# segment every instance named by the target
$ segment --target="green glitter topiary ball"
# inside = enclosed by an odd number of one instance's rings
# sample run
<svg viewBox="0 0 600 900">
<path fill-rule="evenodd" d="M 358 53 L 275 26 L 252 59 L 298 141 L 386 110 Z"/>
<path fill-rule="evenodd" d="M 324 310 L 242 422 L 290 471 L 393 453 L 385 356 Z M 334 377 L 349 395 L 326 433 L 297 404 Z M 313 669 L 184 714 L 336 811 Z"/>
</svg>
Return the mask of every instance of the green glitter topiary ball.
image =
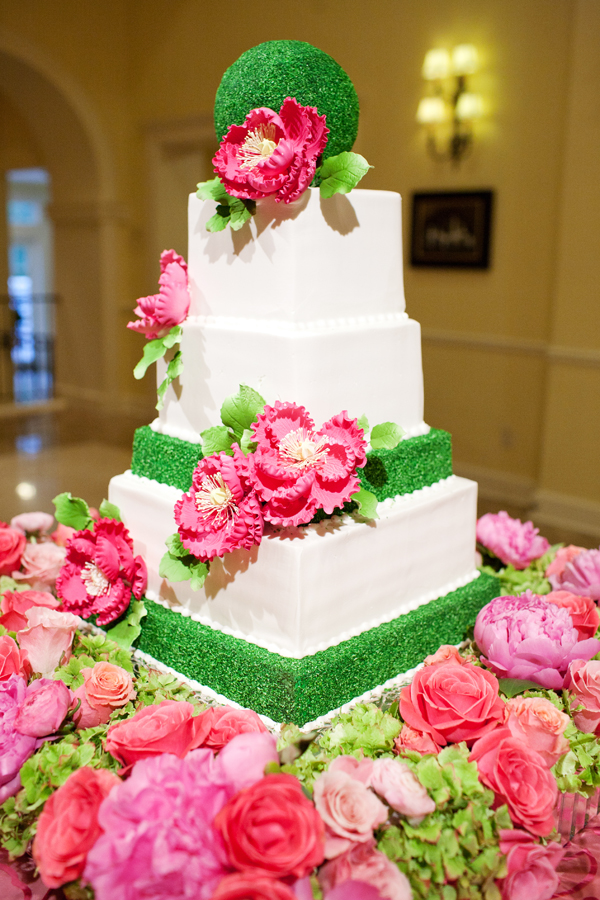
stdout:
<svg viewBox="0 0 600 900">
<path fill-rule="evenodd" d="M 278 112 L 286 97 L 295 98 L 300 105 L 316 107 L 319 115 L 326 114 L 326 124 L 330 131 L 323 157 L 327 158 L 352 149 L 358 131 L 359 103 L 355 89 L 347 74 L 331 56 L 305 42 L 283 40 L 265 42 L 245 52 L 224 74 L 216 95 L 214 111 L 215 128 L 219 141 L 232 124 L 242 124 L 249 111 L 258 107 L 267 107 Z"/>
</svg>

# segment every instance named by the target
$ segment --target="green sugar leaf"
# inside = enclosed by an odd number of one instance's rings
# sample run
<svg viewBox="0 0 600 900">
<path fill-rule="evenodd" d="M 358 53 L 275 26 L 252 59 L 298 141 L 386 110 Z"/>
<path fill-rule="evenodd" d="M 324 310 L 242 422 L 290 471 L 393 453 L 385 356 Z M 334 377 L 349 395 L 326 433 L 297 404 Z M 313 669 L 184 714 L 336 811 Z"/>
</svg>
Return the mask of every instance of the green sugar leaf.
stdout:
<svg viewBox="0 0 600 900">
<path fill-rule="evenodd" d="M 208 574 L 209 568 L 208 564 L 195 560 L 189 565 L 189 567 L 191 574 L 191 584 L 192 590 L 200 590 L 202 587 Z"/>
<path fill-rule="evenodd" d="M 181 325 L 176 325 L 170 330 L 166 336 L 162 338 L 162 340 L 166 348 L 169 349 L 174 346 L 174 344 L 179 342 L 182 336 L 183 330 Z"/>
<path fill-rule="evenodd" d="M 208 221 L 206 227 L 209 232 L 213 233 L 223 231 L 226 227 L 230 220 L 230 212 L 228 206 L 218 206 L 217 211 Z"/>
<path fill-rule="evenodd" d="M 143 353 L 142 359 L 138 362 L 133 371 L 134 377 L 138 380 L 142 379 L 150 365 L 158 359 L 163 357 L 167 349 L 164 338 L 157 338 L 146 343 Z"/>
<path fill-rule="evenodd" d="M 499 686 L 502 693 L 510 699 L 522 693 L 527 690 L 540 690 L 540 684 L 529 680 L 525 680 L 513 678 L 501 678 L 499 681 Z"/>
<path fill-rule="evenodd" d="M 173 556 L 170 552 L 166 552 L 162 558 L 159 567 L 159 576 L 173 582 L 187 581 L 193 576 L 188 566 L 179 558 Z"/>
<path fill-rule="evenodd" d="M 248 455 L 256 450 L 257 444 L 253 439 L 254 435 L 250 429 L 244 429 L 239 444 L 242 451 L 245 455 Z"/>
<path fill-rule="evenodd" d="M 320 193 L 323 198 L 328 198 L 337 193 L 347 194 L 355 187 L 371 167 L 361 155 L 345 151 L 336 156 L 325 159 L 318 171 L 320 182 Z"/>
<path fill-rule="evenodd" d="M 229 202 L 229 206 L 231 214 L 230 222 L 230 226 L 233 231 L 239 230 L 255 213 L 256 205 L 253 201 L 247 201 L 232 198 Z M 248 205 L 252 202 L 252 206 Z"/>
<path fill-rule="evenodd" d="M 240 385 L 238 392 L 225 400 L 221 409 L 221 418 L 225 426 L 230 427 L 235 436 L 236 441 L 240 442 L 245 429 L 250 429 L 251 424 L 256 420 L 257 415 L 263 411 L 266 401 L 253 389 L 245 385 Z"/>
<path fill-rule="evenodd" d="M 161 410 L 164 404 L 164 397 L 169 386 L 175 378 L 179 376 L 183 369 L 183 359 L 181 351 L 179 349 L 168 364 L 165 378 L 157 390 L 157 403 L 155 407 L 157 410 Z"/>
<path fill-rule="evenodd" d="M 100 505 L 99 510 L 100 517 L 114 519 L 121 522 L 122 520 L 119 508 L 114 504 L 105 499 L 104 499 Z"/>
<path fill-rule="evenodd" d="M 386 422 L 374 426 L 371 432 L 370 442 L 372 449 L 394 449 L 400 441 L 404 433 L 403 429 L 399 427 L 396 423 L 390 422 Z"/>
<path fill-rule="evenodd" d="M 368 435 L 370 428 L 367 416 L 363 414 L 362 416 L 358 418 L 357 423 L 358 427 L 362 429 L 365 433 L 365 437 Z"/>
<path fill-rule="evenodd" d="M 147 611 L 143 602 L 138 600 L 134 600 L 129 613 L 125 619 L 112 628 L 107 630 L 108 637 L 120 646 L 123 650 L 128 650 L 141 632 L 141 619 L 147 615 Z"/>
<path fill-rule="evenodd" d="M 92 523 L 88 505 L 82 498 L 73 498 L 70 492 L 65 492 L 56 496 L 52 501 L 55 506 L 56 510 L 55 516 L 58 522 L 64 525 L 75 528 L 77 530 L 82 530 L 90 527 Z"/>
<path fill-rule="evenodd" d="M 206 200 L 214 200 L 220 204 L 224 204 L 228 203 L 229 198 L 224 186 L 217 176 L 213 179 L 205 182 L 198 183 L 196 195 L 199 199 Z"/>
<path fill-rule="evenodd" d="M 176 558 L 182 558 L 189 555 L 189 551 L 183 545 L 179 533 L 177 532 L 168 537 L 165 542 L 170 554 Z"/>
<path fill-rule="evenodd" d="M 352 495 L 351 500 L 357 503 L 359 507 L 359 515 L 368 519 L 378 519 L 377 507 L 378 501 L 376 496 L 371 492 L 363 488 L 361 488 L 358 492 Z"/>
<path fill-rule="evenodd" d="M 203 456 L 206 457 L 212 454 L 224 451 L 232 454 L 231 447 L 234 440 L 234 436 L 229 428 L 224 426 L 215 426 L 205 430 L 201 434 L 201 444 Z"/>
</svg>

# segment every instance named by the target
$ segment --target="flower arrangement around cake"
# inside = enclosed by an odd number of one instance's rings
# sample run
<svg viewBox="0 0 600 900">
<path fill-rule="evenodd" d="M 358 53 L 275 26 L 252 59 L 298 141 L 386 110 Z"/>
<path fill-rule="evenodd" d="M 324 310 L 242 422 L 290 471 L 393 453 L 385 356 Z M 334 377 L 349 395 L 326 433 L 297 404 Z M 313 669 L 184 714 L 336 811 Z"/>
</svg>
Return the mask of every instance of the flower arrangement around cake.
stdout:
<svg viewBox="0 0 600 900">
<path fill-rule="evenodd" d="M 359 703 L 309 734 L 287 724 L 273 734 L 255 712 L 230 706 L 208 706 L 172 674 L 149 668 L 129 649 L 81 620 L 123 613 L 124 601 L 136 605 L 143 593 L 145 568 L 114 508 L 104 502 L 97 511 L 67 494 L 56 498 L 58 528 L 47 513 L 25 514 L 0 527 L 0 841 L 12 860 L 13 886 L 31 853 L 44 885 L 73 897 L 122 898 L 171 897 L 343 900 L 480 898 L 510 900 L 589 896 L 594 876 L 590 868 L 599 829 L 593 821 L 581 846 L 555 828 L 574 795 L 597 796 L 600 782 L 600 622 L 595 599 L 570 590 L 595 592 L 597 551 L 561 547 L 549 551 L 548 586 L 570 589 L 496 598 L 479 612 L 472 638 L 460 648 L 447 645 L 425 659 L 410 683 L 376 703 Z M 36 589 L 23 578 L 36 545 L 52 544 L 64 551 L 60 571 L 35 569 Z M 254 438 L 281 420 L 267 409 L 258 415 Z M 243 452 L 218 453 L 228 480 Z M 300 416 L 298 408 L 283 404 L 273 410 Z"/>
</svg>

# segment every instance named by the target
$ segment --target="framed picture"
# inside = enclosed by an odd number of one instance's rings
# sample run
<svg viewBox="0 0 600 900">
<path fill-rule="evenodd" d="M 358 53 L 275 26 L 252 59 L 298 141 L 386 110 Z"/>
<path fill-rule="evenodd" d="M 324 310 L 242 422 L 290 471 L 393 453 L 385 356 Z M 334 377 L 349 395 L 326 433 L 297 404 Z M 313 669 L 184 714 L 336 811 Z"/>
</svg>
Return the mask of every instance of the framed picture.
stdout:
<svg viewBox="0 0 600 900">
<path fill-rule="evenodd" d="M 489 267 L 489 251 L 493 192 L 489 190 L 480 191 L 417 193 L 413 194 L 412 221 L 411 265 L 421 267 L 456 267 L 485 269 Z"/>
</svg>

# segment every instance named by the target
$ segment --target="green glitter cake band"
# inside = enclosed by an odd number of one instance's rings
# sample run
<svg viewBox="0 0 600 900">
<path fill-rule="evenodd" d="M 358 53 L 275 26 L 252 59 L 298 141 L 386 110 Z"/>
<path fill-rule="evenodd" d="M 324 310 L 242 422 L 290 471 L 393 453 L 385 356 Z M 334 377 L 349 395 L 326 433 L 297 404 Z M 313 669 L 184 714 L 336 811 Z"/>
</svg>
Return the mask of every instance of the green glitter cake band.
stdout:
<svg viewBox="0 0 600 900">
<path fill-rule="evenodd" d="M 374 450 L 369 453 L 367 464 L 359 473 L 362 486 L 376 495 L 379 501 L 418 490 L 435 483 L 452 475 L 451 437 L 447 432 L 431 429 L 427 435 L 419 436 L 402 441 L 392 450 Z M 134 438 L 131 469 L 133 474 L 149 478 L 185 491 L 191 487 L 193 472 L 202 455 L 200 444 L 193 444 L 177 438 L 155 432 L 149 425 L 136 430 Z"/>
<path fill-rule="evenodd" d="M 473 625 L 478 611 L 499 593 L 499 581 L 491 576 L 482 574 L 465 586 L 399 617 L 332 647 L 301 659 L 287 658 L 216 630 L 146 599 L 147 617 L 142 620 L 142 632 L 135 644 L 137 648 L 182 674 L 237 702 L 279 722 L 292 722 L 302 725 L 327 713 L 415 666 L 444 643 L 456 644 L 463 639 L 467 628 Z"/>
</svg>

